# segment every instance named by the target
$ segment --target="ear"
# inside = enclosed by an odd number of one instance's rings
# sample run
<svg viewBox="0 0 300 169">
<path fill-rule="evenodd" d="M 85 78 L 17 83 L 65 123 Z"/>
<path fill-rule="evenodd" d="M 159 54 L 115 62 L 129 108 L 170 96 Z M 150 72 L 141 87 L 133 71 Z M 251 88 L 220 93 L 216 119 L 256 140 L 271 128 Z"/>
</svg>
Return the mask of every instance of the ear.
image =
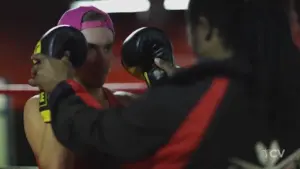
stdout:
<svg viewBox="0 0 300 169">
<path fill-rule="evenodd" d="M 199 22 L 204 29 L 210 29 L 210 24 L 207 18 L 205 17 L 201 17 L 203 16 L 199 17 Z"/>
<path fill-rule="evenodd" d="M 213 30 L 210 23 L 207 18 L 203 17 L 201 17 L 199 18 L 199 22 L 201 25 L 201 31 L 203 31 L 205 35 L 205 40 L 209 41 L 211 38 L 213 31 Z"/>
</svg>

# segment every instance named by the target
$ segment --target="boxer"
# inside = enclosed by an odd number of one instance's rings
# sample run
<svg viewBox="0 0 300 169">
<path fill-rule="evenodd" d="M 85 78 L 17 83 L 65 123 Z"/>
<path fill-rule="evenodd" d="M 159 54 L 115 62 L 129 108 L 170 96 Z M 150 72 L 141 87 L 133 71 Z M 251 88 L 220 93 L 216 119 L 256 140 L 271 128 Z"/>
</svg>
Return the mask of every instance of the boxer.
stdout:
<svg viewBox="0 0 300 169">
<path fill-rule="evenodd" d="M 81 7 L 67 11 L 61 18 L 58 25 L 69 25 L 81 31 L 87 42 L 88 51 L 84 62 L 82 65 L 71 61 L 73 65 L 73 70 L 75 75 L 74 79 L 82 85 L 86 91 L 102 105 L 107 108 L 128 104 L 136 95 L 129 93 L 119 91 L 114 93 L 103 87 L 102 86 L 109 71 L 111 59 L 113 57 L 112 50 L 112 46 L 114 42 L 114 31 L 113 24 L 108 14 L 94 7 Z M 107 160 L 96 163 L 92 155 L 87 157 L 86 156 L 80 157 L 70 152 L 57 141 L 51 128 L 51 123 L 46 123 L 50 119 L 41 118 L 39 103 L 39 96 L 34 96 L 26 102 L 24 110 L 24 122 L 26 135 L 36 157 L 40 168 L 45 169 L 49 169 L 80 168 L 94 168 L 98 166 L 103 167 L 107 167 L 108 164 L 111 169 L 113 167 L 109 164 L 116 163 L 108 159 Z M 158 58 L 157 57 L 156 62 L 157 66 L 169 73 L 173 71 L 172 64 L 169 64 Z M 137 37 L 135 38 L 130 38 L 126 40 L 129 42 L 136 42 Z M 79 48 L 74 46 L 72 50 L 77 50 L 73 53 L 80 53 Z M 70 60 L 70 58 L 66 57 L 57 58 L 55 59 Z"/>
</svg>

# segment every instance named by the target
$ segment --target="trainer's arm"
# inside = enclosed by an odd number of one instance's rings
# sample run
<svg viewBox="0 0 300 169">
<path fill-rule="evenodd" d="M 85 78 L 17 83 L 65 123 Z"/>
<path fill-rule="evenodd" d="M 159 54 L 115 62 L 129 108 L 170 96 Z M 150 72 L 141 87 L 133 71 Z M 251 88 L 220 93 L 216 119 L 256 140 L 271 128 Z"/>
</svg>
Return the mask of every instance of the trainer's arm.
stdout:
<svg viewBox="0 0 300 169">
<path fill-rule="evenodd" d="M 162 145 L 166 144 L 171 136 L 185 119 L 188 113 L 196 104 L 209 87 L 210 83 L 199 86 L 193 86 L 186 88 L 182 88 L 182 86 L 168 86 L 151 89 L 132 103 L 132 104 L 125 108 L 98 109 L 88 106 L 88 101 L 85 101 L 81 94 L 76 92 L 76 86 L 72 80 L 67 82 L 62 82 L 55 88 L 50 97 L 49 101 L 52 113 L 52 126 L 57 139 L 65 146 L 71 150 L 80 153 L 84 153 L 90 148 L 97 148 L 99 152 L 110 154 L 122 160 L 129 161 L 135 161 L 154 154 Z"/>
</svg>

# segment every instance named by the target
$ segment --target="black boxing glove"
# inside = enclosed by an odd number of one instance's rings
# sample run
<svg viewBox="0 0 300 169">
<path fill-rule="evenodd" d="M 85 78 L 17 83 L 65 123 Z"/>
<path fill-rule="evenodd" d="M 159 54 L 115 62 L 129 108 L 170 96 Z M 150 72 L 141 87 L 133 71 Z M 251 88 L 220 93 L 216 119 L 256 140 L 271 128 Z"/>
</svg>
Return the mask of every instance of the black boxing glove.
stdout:
<svg viewBox="0 0 300 169">
<path fill-rule="evenodd" d="M 41 54 L 58 59 L 64 58 L 66 52 L 68 52 L 68 57 L 73 67 L 77 68 L 83 65 L 84 61 L 85 62 L 88 49 L 88 45 L 84 36 L 80 31 L 70 26 L 64 25 L 60 25 L 62 26 L 57 26 L 53 28 L 46 32 L 38 42 L 34 50 L 34 54 Z M 44 92 L 45 91 L 40 91 L 39 110 L 43 119 L 45 123 L 51 122 L 51 113 L 48 104 L 48 93 Z M 39 60 L 33 60 L 33 64 L 39 64 Z"/>
<path fill-rule="evenodd" d="M 131 33 L 125 40 L 122 46 L 121 51 L 121 59 L 123 67 L 132 75 L 142 80 L 146 81 L 148 87 L 155 85 L 157 81 L 167 76 L 166 72 L 155 65 L 154 60 L 155 58 L 159 58 L 174 65 L 174 61 L 172 45 L 169 39 L 165 33 L 161 30 L 157 28 L 149 27 L 145 27 L 138 29 Z"/>
</svg>

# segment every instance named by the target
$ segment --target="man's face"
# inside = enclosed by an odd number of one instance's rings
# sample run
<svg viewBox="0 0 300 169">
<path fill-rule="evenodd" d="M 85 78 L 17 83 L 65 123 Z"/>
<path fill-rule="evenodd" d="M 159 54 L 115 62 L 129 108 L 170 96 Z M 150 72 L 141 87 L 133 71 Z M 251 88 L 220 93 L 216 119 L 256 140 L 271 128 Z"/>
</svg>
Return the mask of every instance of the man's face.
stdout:
<svg viewBox="0 0 300 169">
<path fill-rule="evenodd" d="M 76 72 L 81 75 L 80 76 L 81 80 L 86 81 L 84 82 L 88 84 L 95 87 L 101 87 L 101 86 L 105 81 L 107 75 L 110 69 L 111 61 L 113 59 L 112 46 L 114 42 L 114 36 L 111 30 L 110 30 L 106 28 L 90 28 L 82 31 L 89 45 L 89 49 L 86 61 L 84 65 Z"/>
</svg>

